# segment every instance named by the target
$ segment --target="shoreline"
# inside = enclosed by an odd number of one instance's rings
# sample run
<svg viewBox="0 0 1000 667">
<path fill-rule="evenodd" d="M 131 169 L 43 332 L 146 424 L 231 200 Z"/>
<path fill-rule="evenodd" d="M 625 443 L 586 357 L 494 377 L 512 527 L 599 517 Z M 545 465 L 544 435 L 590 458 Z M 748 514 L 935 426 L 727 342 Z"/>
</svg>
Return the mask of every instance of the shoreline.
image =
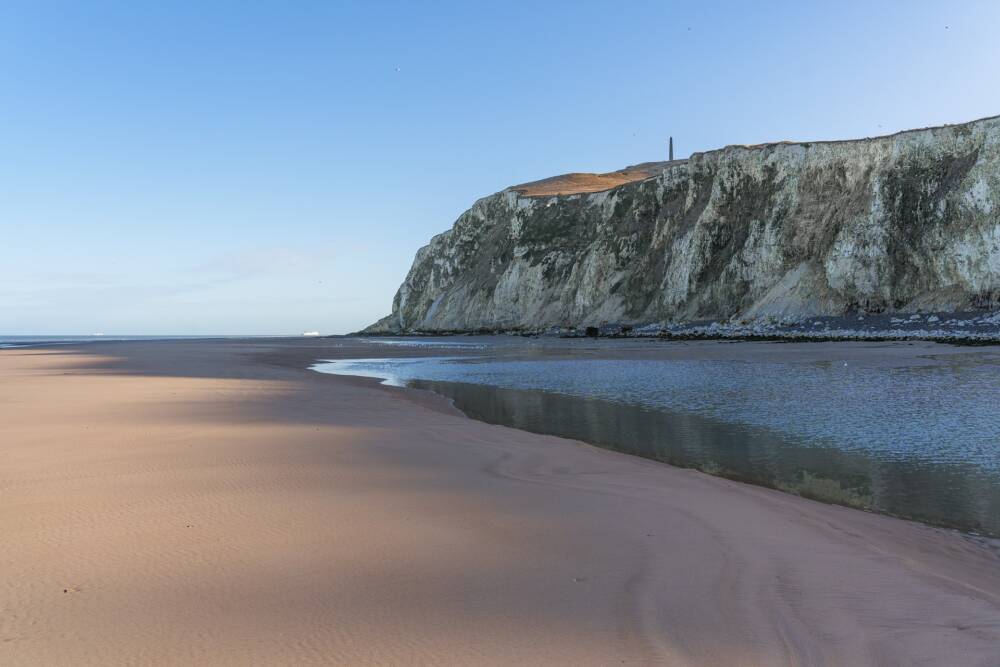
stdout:
<svg viewBox="0 0 1000 667">
<path fill-rule="evenodd" d="M 486 412 L 461 397 L 470 391 L 491 393 L 490 405 L 502 403 L 504 394 L 523 394 L 560 403 L 559 411 L 570 409 L 567 404 L 606 404 L 614 407 L 615 416 L 606 418 L 617 421 L 620 429 L 629 427 L 630 406 L 594 396 L 567 395 L 552 389 L 473 383 L 468 385 L 460 378 L 428 380 L 419 375 L 399 377 L 389 368 L 377 371 L 347 368 L 324 370 L 322 361 L 309 367 L 314 371 L 338 376 L 371 379 L 382 384 L 434 395 L 446 401 L 469 419 L 487 424 L 505 426 L 536 434 L 566 438 L 611 451 L 652 461 L 680 469 L 693 470 L 723 479 L 778 491 L 802 498 L 949 530 L 972 537 L 1000 540 L 996 527 L 983 524 L 969 516 L 938 517 L 917 505 L 906 510 L 876 503 L 870 488 L 886 484 L 875 479 L 865 480 L 864 489 L 846 485 L 845 471 L 831 475 L 829 468 L 806 469 L 801 479 L 775 476 L 773 468 L 770 476 L 759 470 L 727 467 L 711 457 L 701 463 L 689 458 L 664 456 L 661 450 L 624 446 L 626 441 L 601 441 L 592 433 L 582 435 L 566 425 L 543 423 L 537 419 L 519 420 L 515 418 L 516 407 L 511 405 L 493 412 Z M 940 357 L 941 352 L 925 345 L 937 341 L 903 341 L 912 345 L 917 342 L 925 344 L 914 353 L 901 354 L 900 346 L 873 344 L 901 342 L 878 340 L 851 341 L 835 340 L 812 340 L 813 344 L 832 343 L 828 347 L 848 349 L 855 343 L 862 343 L 855 350 L 861 363 L 877 349 L 879 354 L 902 359 L 902 365 L 911 365 L 919 358 Z M 471 359 L 477 358 L 484 345 L 472 345 L 462 353 L 463 344 L 425 339 L 425 345 L 410 345 L 407 359 L 433 359 L 441 349 Z M 732 360 L 742 359 L 741 352 L 785 342 L 772 339 L 728 341 L 748 344 L 734 347 L 735 354 L 723 357 Z M 633 354 L 639 349 L 634 346 L 615 349 L 616 345 L 607 341 L 595 358 L 613 352 Z M 362 361 L 391 362 L 393 358 L 380 355 L 392 341 L 371 341 L 379 345 L 378 352 Z M 699 337 L 682 340 L 701 345 L 700 350 L 711 350 L 716 339 Z M 676 356 L 682 360 L 713 359 L 713 355 L 696 353 Z M 958 345 L 942 358 L 962 359 L 964 346 Z M 703 415 L 691 414 L 685 419 L 716 423 Z M 802 361 L 821 357 L 803 349 Z M 779 362 L 783 353 L 772 349 L 770 353 Z M 788 435 L 771 433 L 773 439 L 784 440 Z M 486 357 L 503 356 L 503 347 Z M 647 408 L 632 406 L 635 412 L 646 413 Z M 719 424 L 731 427 L 736 425 L 719 419 Z M 838 455 L 850 454 L 847 450 L 837 449 Z M 556 350 L 571 348 L 550 347 Z"/>
<path fill-rule="evenodd" d="M 959 312 L 875 313 L 834 316 L 816 316 L 786 321 L 775 318 L 766 318 L 745 322 L 700 321 L 675 324 L 658 323 L 636 324 L 605 323 L 598 326 L 560 326 L 537 328 L 430 330 L 417 330 L 402 332 L 364 330 L 348 335 L 354 337 L 419 337 L 495 335 L 529 337 L 634 339 L 641 340 L 707 340 L 797 342 L 899 342 L 922 341 L 963 346 L 981 346 L 1000 345 L 1000 314 L 995 309 Z"/>
<path fill-rule="evenodd" d="M 649 461 L 681 470 L 692 471 L 725 480 L 778 492 L 814 502 L 887 517 L 920 525 L 954 532 L 963 537 L 976 540 L 980 539 L 995 542 L 1000 549 L 1000 533 L 994 533 L 982 528 L 972 529 L 953 522 L 921 518 L 911 515 L 871 507 L 849 497 L 853 490 L 840 488 L 840 492 L 845 498 L 811 490 L 806 483 L 801 488 L 757 477 L 741 472 L 710 466 L 703 466 L 656 458 L 581 439 L 545 431 L 515 426 L 502 422 L 483 419 L 462 409 L 450 397 L 433 389 L 424 389 L 403 384 L 398 388 L 410 391 L 427 391 L 445 400 L 466 418 L 483 424 L 504 426 L 536 435 L 558 437 L 573 440 L 585 445 L 627 456 Z M 811 477 L 807 480 L 838 482 L 824 477 Z M 530 390 L 534 392 L 549 393 L 544 390 Z M 363 376 L 351 376 L 361 378 L 376 380 Z"/>
<path fill-rule="evenodd" d="M 669 662 L 684 665 L 773 664 L 783 662 L 866 664 L 989 664 L 1000 636 L 1000 545 L 947 530 L 820 503 L 558 438 L 487 424 L 463 416 L 438 396 L 307 370 L 311 360 L 356 357 L 371 347 L 345 339 L 128 342 L 55 349 L 13 349 L 0 352 L 0 392 L 14 399 L 0 405 L 3 426 L 0 526 L 11 539 L 0 545 L 9 614 L 0 621 L 0 656 L 6 664 L 101 664 L 142 661 L 230 664 L 293 662 L 301 664 L 434 662 L 438 664 Z"/>
</svg>

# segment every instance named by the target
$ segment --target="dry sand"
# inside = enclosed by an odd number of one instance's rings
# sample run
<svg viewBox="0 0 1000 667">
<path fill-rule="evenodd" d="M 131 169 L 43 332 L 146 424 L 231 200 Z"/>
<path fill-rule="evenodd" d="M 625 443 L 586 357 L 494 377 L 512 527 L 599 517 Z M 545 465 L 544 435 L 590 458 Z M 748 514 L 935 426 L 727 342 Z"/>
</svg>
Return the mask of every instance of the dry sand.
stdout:
<svg viewBox="0 0 1000 667">
<path fill-rule="evenodd" d="M 370 354 L 371 350 L 318 342 L 102 343 L 75 349 L 9 350 L 0 354 L 0 665 L 522 664 L 813 665 L 1000 665 L 1000 562 L 993 544 L 948 531 L 819 503 L 582 445 L 468 420 L 428 393 L 377 386 L 373 381 L 321 375 L 302 369 L 311 358 Z"/>
</svg>

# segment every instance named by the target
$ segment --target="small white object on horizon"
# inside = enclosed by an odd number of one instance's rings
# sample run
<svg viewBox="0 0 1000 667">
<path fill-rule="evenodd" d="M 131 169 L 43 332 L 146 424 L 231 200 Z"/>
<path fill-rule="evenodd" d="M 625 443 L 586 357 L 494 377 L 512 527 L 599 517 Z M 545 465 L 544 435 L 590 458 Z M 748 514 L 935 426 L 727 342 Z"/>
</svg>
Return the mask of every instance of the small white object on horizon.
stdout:
<svg viewBox="0 0 1000 667">
<path fill-rule="evenodd" d="M 321 334 L 317 331 L 307 331 L 309 332 L 304 332 L 303 331 L 302 336 L 307 337 L 317 337 Z"/>
</svg>

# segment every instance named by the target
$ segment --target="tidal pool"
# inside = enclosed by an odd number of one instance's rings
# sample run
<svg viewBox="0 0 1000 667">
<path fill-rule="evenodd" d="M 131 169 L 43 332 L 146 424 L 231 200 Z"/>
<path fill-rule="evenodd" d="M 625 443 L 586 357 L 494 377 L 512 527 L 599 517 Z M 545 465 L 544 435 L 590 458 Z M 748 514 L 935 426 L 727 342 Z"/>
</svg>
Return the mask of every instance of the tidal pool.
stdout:
<svg viewBox="0 0 1000 667">
<path fill-rule="evenodd" d="M 381 378 L 388 383 L 432 390 L 453 400 L 458 408 L 473 418 L 536 432 L 573 438 L 624 452 L 795 493 L 807 497 L 992 535 L 1000 535 L 1000 366 L 978 355 L 958 355 L 937 363 L 868 364 L 831 358 L 792 363 L 774 360 L 627 358 L 602 358 L 603 351 L 569 359 L 573 351 L 557 350 L 555 354 L 519 354 L 514 344 L 496 348 L 479 343 L 466 354 L 454 356 L 352 359 L 316 364 L 318 371 Z M 441 353 L 451 355 L 462 347 L 451 343 Z"/>
</svg>

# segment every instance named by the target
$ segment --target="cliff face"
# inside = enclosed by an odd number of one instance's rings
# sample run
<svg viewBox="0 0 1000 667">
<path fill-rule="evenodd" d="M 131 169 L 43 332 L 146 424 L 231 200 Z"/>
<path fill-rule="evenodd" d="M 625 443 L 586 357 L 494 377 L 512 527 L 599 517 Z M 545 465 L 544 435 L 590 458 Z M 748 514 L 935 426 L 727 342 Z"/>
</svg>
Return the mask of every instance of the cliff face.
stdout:
<svg viewBox="0 0 1000 667">
<path fill-rule="evenodd" d="M 858 311 L 965 310 L 996 307 L 1000 298 L 1000 116 L 960 125 L 910 131 L 890 136 L 854 141 L 733 146 L 666 164 L 656 176 L 598 192 L 552 196 L 529 196 L 510 189 L 479 200 L 446 231 L 420 250 L 394 301 L 392 314 L 365 330 L 370 333 L 492 329 L 539 330 L 554 326 L 578 327 L 609 322 L 636 325 L 709 319 L 798 318 Z"/>
</svg>

